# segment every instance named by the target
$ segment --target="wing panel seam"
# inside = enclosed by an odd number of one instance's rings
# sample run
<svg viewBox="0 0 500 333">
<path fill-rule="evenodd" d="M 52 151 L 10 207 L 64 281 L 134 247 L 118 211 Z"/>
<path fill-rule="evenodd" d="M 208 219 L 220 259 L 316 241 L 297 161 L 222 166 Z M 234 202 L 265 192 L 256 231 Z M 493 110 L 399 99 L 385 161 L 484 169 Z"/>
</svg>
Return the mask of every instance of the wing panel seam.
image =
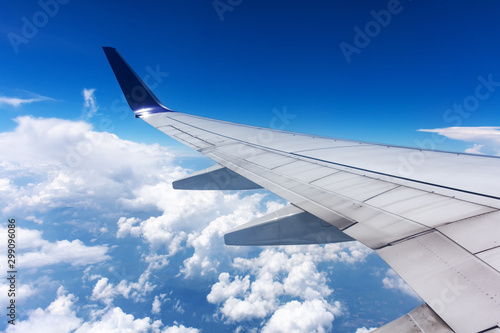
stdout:
<svg viewBox="0 0 500 333">
<path fill-rule="evenodd" d="M 383 195 L 389 192 L 397 189 L 403 186 L 401 185 L 396 185 L 396 187 L 388 189 L 371 197 L 364 200 L 363 203 L 367 203 L 366 202 L 375 198 L 381 195 Z"/>
<path fill-rule="evenodd" d="M 482 253 L 485 252 L 495 249 L 500 248 L 500 245 L 499 245 L 486 249 L 484 249 L 480 251 L 473 253 L 473 254 L 477 256 L 477 255 Z"/>
<path fill-rule="evenodd" d="M 479 291 L 483 293 L 483 295 L 492 297 L 488 297 L 499 306 L 500 304 L 499 300 L 494 297 L 499 295 L 489 295 L 487 291 L 482 289 L 482 288 L 470 279 L 460 271 L 450 264 L 439 255 L 432 250 L 422 242 L 420 240 L 418 236 L 415 240 L 436 257 L 444 263 L 456 273 L 466 280 Z M 468 253 L 473 257 L 489 267 L 498 273 L 498 271 L 485 262 L 455 241 L 435 228 L 435 231 L 457 246 L 462 249 Z"/>
</svg>

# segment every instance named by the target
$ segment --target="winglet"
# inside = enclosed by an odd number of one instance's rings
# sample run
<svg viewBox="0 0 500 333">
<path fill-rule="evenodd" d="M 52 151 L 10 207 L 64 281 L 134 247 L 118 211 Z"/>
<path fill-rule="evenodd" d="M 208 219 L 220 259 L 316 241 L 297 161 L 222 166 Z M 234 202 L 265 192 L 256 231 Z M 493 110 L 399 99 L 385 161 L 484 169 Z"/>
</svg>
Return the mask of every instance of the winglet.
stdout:
<svg viewBox="0 0 500 333">
<path fill-rule="evenodd" d="M 117 51 L 115 48 L 109 47 L 103 47 L 103 49 L 125 97 L 130 107 L 137 117 L 148 114 L 166 112 L 176 112 L 162 105 L 161 103 L 142 80 L 129 65 Z"/>
</svg>

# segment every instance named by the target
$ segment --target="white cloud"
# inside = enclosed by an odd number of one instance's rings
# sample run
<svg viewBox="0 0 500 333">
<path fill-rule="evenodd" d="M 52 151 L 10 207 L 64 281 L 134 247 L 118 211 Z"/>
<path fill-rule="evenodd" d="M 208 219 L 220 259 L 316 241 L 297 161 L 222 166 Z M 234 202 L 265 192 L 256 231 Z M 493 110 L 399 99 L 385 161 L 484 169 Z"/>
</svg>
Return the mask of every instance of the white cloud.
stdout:
<svg viewBox="0 0 500 333">
<path fill-rule="evenodd" d="M 107 253 L 109 249 L 106 245 L 88 246 L 78 239 L 71 241 L 66 240 L 50 242 L 42 238 L 42 231 L 21 228 L 16 228 L 17 238 L 24 240 L 17 245 L 18 250 L 23 250 L 18 256 L 23 268 L 39 268 L 62 263 L 74 266 L 84 266 L 105 261 L 111 258 Z M 6 247 L 6 239 L 0 239 L 0 246 Z M 7 234 L 6 228 L 0 228 L 0 233 Z"/>
<path fill-rule="evenodd" d="M 77 299 L 73 294 L 67 294 L 63 287 L 59 287 L 57 294 L 57 299 L 54 301 L 45 309 L 38 308 L 28 313 L 28 319 L 24 321 L 18 321 L 15 326 L 9 325 L 5 333 L 25 333 L 38 332 L 42 333 L 51 332 L 58 332 L 63 333 L 68 332 L 72 332 L 80 326 L 82 322 L 82 319 L 77 317 L 76 315 L 74 303 Z"/>
<path fill-rule="evenodd" d="M 149 332 L 154 328 L 158 329 L 161 325 L 159 321 L 151 322 L 151 318 L 147 317 L 140 319 L 135 319 L 133 315 L 124 313 L 122 309 L 118 307 L 114 307 L 109 309 L 98 321 L 84 323 L 73 333 L 94 333 L 107 332 L 111 333 L 132 332 Z"/>
<path fill-rule="evenodd" d="M 17 108 L 23 105 L 38 102 L 51 100 L 55 100 L 51 98 L 26 91 L 20 90 L 17 93 L 25 97 L 16 97 L 0 96 L 0 106 L 6 105 Z"/>
<path fill-rule="evenodd" d="M 464 151 L 467 153 L 474 154 L 483 154 L 485 153 L 481 152 L 481 149 L 484 148 L 484 145 L 476 144 L 474 144 L 473 147 L 468 148 Z"/>
<path fill-rule="evenodd" d="M 6 178 L 1 178 L 0 181 L 0 191 L 6 192 L 10 191 L 13 189 L 12 184 L 10 179 Z"/>
<path fill-rule="evenodd" d="M 262 329 L 262 333 L 275 333 L 279 332 L 288 333 L 317 332 L 327 332 L 331 331 L 334 318 L 341 313 L 340 307 L 340 303 L 336 302 L 332 306 L 324 300 L 314 299 L 316 300 L 306 301 L 302 303 L 297 301 L 292 301 L 285 304 L 278 309 Z"/>
<path fill-rule="evenodd" d="M 165 148 L 155 145 L 144 145 L 120 139 L 112 134 L 95 132 L 88 123 L 56 119 L 38 119 L 31 117 L 16 118 L 18 125 L 14 131 L 0 134 L 0 156 L 4 157 L 0 177 L 0 200 L 5 203 L 4 213 L 21 212 L 20 216 L 32 216 L 46 221 L 38 227 L 46 227 L 50 224 L 45 212 L 70 206 L 78 212 L 88 211 L 95 216 L 102 216 L 117 224 L 108 226 L 97 223 L 95 230 L 108 230 L 121 239 L 129 237 L 137 244 L 143 242 L 149 246 L 149 253 L 141 253 L 141 264 L 148 264 L 147 268 L 136 281 L 129 278 L 114 282 L 102 271 L 88 270 L 84 282 L 92 281 L 88 301 L 95 301 L 106 308 L 94 311 L 95 317 L 78 327 L 84 332 L 97 331 L 110 323 L 112 318 L 120 319 L 130 327 L 143 327 L 156 332 L 160 329 L 147 318 L 135 318 L 112 305 L 118 297 L 135 302 L 146 301 L 153 313 L 164 312 L 162 299 L 151 295 L 156 286 L 153 279 L 156 273 L 171 262 L 181 262 L 179 278 L 191 279 L 190 284 L 216 280 L 206 300 L 217 306 L 217 312 L 224 321 L 235 322 L 258 318 L 268 331 L 276 330 L 277 321 L 301 311 L 309 316 L 314 323 L 305 318 L 295 320 L 286 328 L 295 329 L 328 330 L 334 317 L 341 314 L 341 305 L 333 301 L 335 294 L 330 287 L 327 273 L 320 268 L 320 264 L 332 266 L 339 263 L 354 265 L 365 260 L 372 251 L 357 242 L 336 244 L 271 248 L 228 247 L 224 245 L 223 234 L 233 228 L 283 206 L 279 201 L 262 204 L 266 194 L 262 191 L 242 193 L 229 192 L 177 191 L 172 189 L 171 182 L 186 175 L 188 171 L 173 164 L 174 156 Z M 107 253 L 111 245 L 87 246 L 79 240 L 45 241 L 39 231 L 26 229 L 21 246 L 30 254 L 28 264 L 37 266 L 36 261 L 81 265 L 101 262 L 110 258 Z M 176 324 L 171 327 L 162 327 L 162 332 L 195 332 L 199 330 Z M 30 180 L 25 183 L 9 177 L 13 174 L 21 174 Z M 182 307 L 178 301 L 173 309 L 182 313 Z M 82 321 L 69 311 L 67 316 Z M 9 194 L 2 197 L 2 188 Z M 76 257 L 74 250 L 81 254 Z"/>
<path fill-rule="evenodd" d="M 95 89 L 88 89 L 84 88 L 82 92 L 84 99 L 83 117 L 86 121 L 87 120 L 93 117 L 97 112 L 99 108 L 97 104 L 97 103 L 95 95 Z"/>
<path fill-rule="evenodd" d="M 303 258 L 297 258 L 297 256 L 292 256 L 291 261 L 292 261 L 291 266 L 288 272 L 288 276 L 284 280 L 283 287 L 286 293 L 290 295 L 300 297 L 307 300 L 320 298 L 329 296 L 333 291 L 327 286 L 327 280 L 324 273 L 319 273 L 314 262 Z"/>
<path fill-rule="evenodd" d="M 18 126 L 11 132 L 5 132 L 0 134 L 0 150 L 4 160 L 17 166 L 34 166 L 51 165 L 64 166 L 66 163 L 66 156 L 70 147 L 75 146 L 80 142 L 85 140 L 86 134 L 91 131 L 91 126 L 84 122 L 76 122 L 67 120 L 52 118 L 36 118 L 29 116 L 25 116 L 14 119 Z"/>
<path fill-rule="evenodd" d="M 183 325 L 173 325 L 175 326 L 168 327 L 163 330 L 162 329 L 162 333 L 197 333 L 202 332 L 196 328 L 186 327 Z"/>
<path fill-rule="evenodd" d="M 145 145 L 123 140 L 109 133 L 95 132 L 89 124 L 81 121 L 20 117 L 15 120 L 19 124 L 14 131 L 0 134 L 0 153 L 12 171 L 34 180 L 26 184 L 10 181 L 6 176 L 0 185 L 8 190 L 3 198 L 0 190 L 0 200 L 5 203 L 3 213 L 33 216 L 39 216 L 58 208 L 72 207 L 75 211 L 104 212 L 108 214 L 137 211 L 150 211 L 152 216 L 144 219 L 128 216 L 118 215 L 116 237 L 123 238 L 128 236 L 139 237 L 148 243 L 155 257 L 147 256 L 147 260 L 158 269 L 168 263 L 168 256 L 173 256 L 186 246 L 195 248 L 194 255 L 185 261 L 183 271 L 185 276 L 215 274 L 220 265 L 231 262 L 231 253 L 246 253 L 245 249 L 226 249 L 222 240 L 223 232 L 255 218 L 262 213 L 259 206 L 264 194 L 243 195 L 235 193 L 177 191 L 172 189 L 171 182 L 186 175 L 188 171 L 173 164 L 173 155 L 166 149 L 157 145 Z M 96 232 L 106 226 L 96 224 Z M 79 245 L 73 241 L 72 247 Z M 108 207 L 114 207 L 112 213 Z M 59 246 L 68 245 L 60 242 Z"/>
<path fill-rule="evenodd" d="M 149 264 L 148 265 L 148 269 L 151 270 L 155 270 L 160 269 L 164 267 L 169 264 L 169 259 L 168 261 L 169 255 L 167 254 L 159 254 L 152 252 L 145 256 L 144 261 Z"/>
<path fill-rule="evenodd" d="M 156 295 L 152 304 L 152 308 L 151 312 L 154 314 L 159 314 L 161 311 L 161 300 L 159 296 L 157 295 Z"/>
<path fill-rule="evenodd" d="M 466 152 L 477 153 L 482 153 L 479 149 L 487 148 L 494 151 L 498 154 L 500 151 L 500 127 L 488 126 L 481 127 L 453 127 L 433 129 L 420 129 L 417 131 L 426 132 L 437 133 L 451 139 L 474 143 L 474 148 L 468 148 Z"/>
<path fill-rule="evenodd" d="M 185 311 L 182 305 L 181 304 L 180 300 L 177 300 L 177 301 L 173 308 L 174 308 L 175 311 L 181 314 L 185 313 Z M 163 293 L 162 295 L 164 295 Z"/>
<path fill-rule="evenodd" d="M 144 301 L 144 297 L 154 290 L 156 286 L 149 281 L 151 273 L 149 270 L 145 270 L 140 276 L 137 282 L 130 282 L 123 280 L 116 284 L 110 283 L 108 278 L 104 277 L 100 278 L 96 283 L 93 289 L 91 299 L 94 300 L 99 300 L 108 305 L 112 304 L 116 296 L 120 295 L 127 299 L 130 298 L 135 302 Z"/>
<path fill-rule="evenodd" d="M 384 288 L 390 289 L 394 289 L 404 293 L 405 294 L 413 297 L 417 299 L 421 299 L 420 298 L 406 283 L 394 270 L 390 269 L 388 269 L 386 273 L 386 275 L 382 281 L 384 286 Z"/>
<path fill-rule="evenodd" d="M 333 291 L 328 285 L 328 279 L 325 273 L 318 270 L 318 263 L 336 261 L 352 264 L 363 261 L 372 251 L 356 242 L 352 243 L 304 246 L 298 246 L 264 249 L 257 258 L 236 257 L 233 261 L 232 274 L 245 274 L 232 276 L 227 272 L 219 275 L 219 281 L 213 285 L 210 293 L 206 299 L 211 303 L 218 304 L 220 312 L 227 321 L 238 322 L 255 318 L 265 318 L 270 315 L 274 316 L 280 308 L 284 309 L 279 313 L 288 313 L 300 305 L 307 309 L 314 307 L 322 307 L 322 319 L 329 318 L 330 324 L 321 323 L 318 329 L 329 327 L 335 315 L 339 315 L 341 307 L 339 303 L 334 302 L 333 308 L 326 307 Z M 295 298 L 297 303 L 290 304 L 285 308 L 282 300 Z M 269 325 L 269 330 L 274 329 L 275 322 L 279 319 L 274 319 Z M 302 327 L 303 322 L 296 327 Z"/>
<path fill-rule="evenodd" d="M 23 264 L 24 267 L 44 267 L 53 264 L 65 263 L 74 266 L 84 266 L 108 260 L 112 257 L 106 254 L 108 250 L 107 246 L 98 245 L 98 246 L 85 246 L 82 241 L 77 239 L 70 242 L 67 240 L 57 241 L 53 243 L 47 242 L 36 252 L 30 252 L 20 256 L 20 260 Z"/>
<path fill-rule="evenodd" d="M 108 305 L 112 303 L 116 295 L 120 294 L 122 289 L 126 289 L 119 285 L 115 286 L 112 284 L 108 283 L 109 279 L 105 277 L 101 277 L 97 282 L 93 289 L 91 300 L 100 300 Z"/>
<path fill-rule="evenodd" d="M 368 328 L 364 327 L 360 328 L 358 328 L 355 333 L 368 333 L 373 331 L 378 328 L 372 327 Z"/>
<path fill-rule="evenodd" d="M 153 204 L 145 205 L 140 203 L 141 188 L 154 184 L 158 186 L 163 183 L 167 185 L 175 178 L 187 174 L 182 169 L 171 164 L 173 156 L 167 149 L 156 145 L 140 144 L 120 139 L 113 134 L 93 131 L 91 125 L 82 121 L 72 121 L 52 118 L 48 119 L 28 117 L 19 117 L 15 120 L 18 124 L 14 131 L 0 134 L 0 154 L 2 161 L 0 189 L 0 201 L 5 203 L 2 213 L 30 216 L 61 207 L 72 207 L 77 210 L 108 210 L 112 206 L 125 209 L 157 209 Z M 29 180 L 19 183 L 15 180 L 20 177 Z M 135 206 L 128 204 L 135 201 L 139 203 Z"/>
<path fill-rule="evenodd" d="M 452 139 L 460 140 L 465 141 L 476 141 L 482 138 L 487 138 L 495 140 L 500 140 L 500 127 L 486 126 L 482 127 L 453 127 L 433 129 L 420 129 L 417 131 L 437 133 Z"/>
<path fill-rule="evenodd" d="M 36 218 L 35 216 L 31 215 L 32 216 L 28 216 L 24 219 L 32 221 L 37 224 L 43 224 L 43 220 L 41 219 Z"/>
<path fill-rule="evenodd" d="M 219 303 L 231 297 L 243 296 L 248 289 L 250 285 L 249 276 L 243 278 L 236 276 L 231 282 L 229 273 L 225 272 L 220 274 L 218 282 L 212 286 L 211 291 L 207 296 L 207 300 L 211 303 Z"/>
<path fill-rule="evenodd" d="M 278 302 L 278 300 L 270 298 L 264 298 L 250 294 L 244 299 L 242 299 L 231 297 L 224 301 L 220 311 L 230 322 L 240 322 L 246 320 L 257 319 L 263 319 L 276 309 Z"/>
<path fill-rule="evenodd" d="M 129 234 L 133 236 L 133 237 L 137 237 L 140 236 L 141 231 L 139 226 L 134 226 L 141 221 L 137 218 L 131 218 L 121 217 L 118 221 L 117 223 L 118 229 L 116 236 L 118 238 L 123 238 L 127 236 Z"/>
<path fill-rule="evenodd" d="M 24 305 L 31 297 L 35 296 L 41 291 L 36 287 L 33 282 L 29 281 L 28 283 L 19 283 L 19 281 L 16 281 L 17 285 L 15 287 L 14 291 L 16 295 L 15 301 L 17 305 Z M 0 285 L 0 295 L 4 295 L 0 300 L 0 305 L 3 310 L 9 305 L 10 298 L 5 297 L 9 294 L 10 284 L 8 279 L 9 277 L 8 273 L 7 275 L 2 275 L 1 278 L 2 283 Z"/>
<path fill-rule="evenodd" d="M 223 215 L 215 218 L 208 223 L 201 231 L 199 227 L 191 232 L 187 238 L 187 246 L 195 248 L 193 255 L 185 260 L 181 272 L 187 277 L 198 275 L 204 276 L 218 274 L 223 268 L 228 268 L 234 255 L 247 253 L 250 249 L 243 247 L 229 247 L 224 245 L 223 239 L 223 235 L 230 230 L 254 219 L 265 212 L 260 211 L 259 206 L 260 202 L 263 198 L 263 194 L 254 194 L 248 196 L 242 197 L 238 195 L 226 195 L 218 200 L 211 206 L 204 209 L 205 213 L 212 213 L 204 215 L 208 218 L 217 214 Z"/>
<path fill-rule="evenodd" d="M 339 262 L 353 265 L 357 263 L 364 262 L 367 256 L 373 253 L 371 249 L 358 242 L 354 241 L 353 242 L 335 243 L 327 244 L 319 246 L 318 245 L 302 246 L 293 246 L 281 247 L 287 254 L 304 253 L 304 252 L 311 256 L 314 261 L 321 262 L 321 261 L 328 262 Z"/>
<path fill-rule="evenodd" d="M 92 319 L 85 321 L 76 315 L 79 309 L 77 302 L 79 300 L 72 294 L 68 294 L 63 287 L 59 287 L 57 294 L 57 298 L 45 309 L 39 308 L 29 311 L 27 319 L 22 321 L 17 321 L 15 326 L 11 325 L 7 328 L 6 333 L 29 333 L 33 332 L 46 333 L 56 332 L 61 333 L 69 332 L 76 333 L 95 333 L 108 332 L 112 333 L 129 332 L 159 332 L 163 325 L 160 320 L 152 321 L 149 317 L 137 318 L 130 314 L 125 313 L 120 307 L 108 307 L 104 309 L 92 311 Z M 174 326 L 163 327 L 161 333 L 196 333 L 200 330 L 175 324 Z"/>
<path fill-rule="evenodd" d="M 155 145 L 144 145 L 120 139 L 114 135 L 103 132 L 95 132 L 89 123 L 51 118 L 18 117 L 16 121 L 18 125 L 13 132 L 0 133 L 0 154 L 4 160 L 3 173 L 26 176 L 30 181 L 19 183 L 3 176 L 0 185 L 7 191 L 0 191 L 0 199 L 4 204 L 3 213 L 30 216 L 40 216 L 54 209 L 70 207 L 77 211 L 89 211 L 95 213 L 117 214 L 121 211 L 150 211 L 152 216 L 143 220 L 136 217 L 117 215 L 117 237 L 140 237 L 148 243 L 151 249 L 157 256 L 154 264 L 159 268 L 168 263 L 166 255 L 171 256 L 182 250 L 186 245 L 195 249 L 194 255 L 184 262 L 183 274 L 189 276 L 196 274 L 217 274 L 216 269 L 221 265 L 230 262 L 232 253 L 246 253 L 245 249 L 226 249 L 222 240 L 223 233 L 262 214 L 259 204 L 263 197 L 262 193 L 247 195 L 209 191 L 177 191 L 172 189 L 171 182 L 186 175 L 188 171 L 173 164 L 173 155 L 165 148 Z M 96 232 L 105 226 L 96 224 Z M 108 207 L 114 207 L 112 213 Z"/>
</svg>

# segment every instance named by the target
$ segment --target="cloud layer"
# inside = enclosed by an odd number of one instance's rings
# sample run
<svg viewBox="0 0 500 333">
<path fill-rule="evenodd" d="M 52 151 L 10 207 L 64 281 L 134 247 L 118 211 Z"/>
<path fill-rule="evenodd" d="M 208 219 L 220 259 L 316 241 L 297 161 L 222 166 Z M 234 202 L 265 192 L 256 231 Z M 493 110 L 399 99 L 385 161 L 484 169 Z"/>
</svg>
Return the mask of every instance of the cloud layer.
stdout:
<svg viewBox="0 0 500 333">
<path fill-rule="evenodd" d="M 153 321 L 150 317 L 138 318 L 136 319 L 133 315 L 125 313 L 120 307 L 110 307 L 98 312 L 94 312 L 92 321 L 84 321 L 78 314 L 77 298 L 74 294 L 68 293 L 63 287 L 59 287 L 57 294 L 57 298 L 44 309 L 40 308 L 30 311 L 26 320 L 19 321 L 15 326 L 11 326 L 7 328 L 6 333 L 54 332 L 63 333 L 70 333 L 125 332 L 135 332 L 139 333 L 144 332 L 171 333 L 175 332 L 182 333 L 198 333 L 198 329 L 190 328 L 180 325 L 176 325 L 164 327 L 160 320 Z"/>
<path fill-rule="evenodd" d="M 338 265 L 355 265 L 366 260 L 372 251 L 358 243 L 263 248 L 247 247 L 226 247 L 223 242 L 223 234 L 235 227 L 282 207 L 286 203 L 261 191 L 239 192 L 174 191 L 170 183 L 192 172 L 177 165 L 174 156 L 167 148 L 128 141 L 106 132 L 97 132 L 87 122 L 25 116 L 16 119 L 17 126 L 13 131 L 0 134 L 0 153 L 3 157 L 0 167 L 0 196 L 4 216 L 26 217 L 26 225 L 17 231 L 23 240 L 19 245 L 21 263 L 34 279 L 26 279 L 20 287 L 26 299 L 37 294 L 42 305 L 29 311 L 28 316 L 16 325 L 20 331 L 53 326 L 62 332 L 86 332 L 130 330 L 141 332 L 198 332 L 196 328 L 173 321 L 166 325 L 165 314 L 176 317 L 191 316 L 187 306 L 202 306 L 203 311 L 212 311 L 213 315 L 205 321 L 235 327 L 251 324 L 266 332 L 326 332 L 331 330 L 334 320 L 345 315 L 345 305 L 337 299 L 328 273 Z M 173 296 L 162 279 L 167 273 L 189 285 L 203 285 L 206 290 L 204 305 L 191 305 Z M 67 291 L 60 289 L 54 301 L 53 286 L 77 279 L 82 281 L 83 289 Z M 147 313 L 125 313 L 123 304 L 133 308 L 149 309 Z M 47 275 L 46 292 L 36 280 L 42 272 Z M 135 268 L 129 275 L 118 273 L 129 263 Z"/>
</svg>

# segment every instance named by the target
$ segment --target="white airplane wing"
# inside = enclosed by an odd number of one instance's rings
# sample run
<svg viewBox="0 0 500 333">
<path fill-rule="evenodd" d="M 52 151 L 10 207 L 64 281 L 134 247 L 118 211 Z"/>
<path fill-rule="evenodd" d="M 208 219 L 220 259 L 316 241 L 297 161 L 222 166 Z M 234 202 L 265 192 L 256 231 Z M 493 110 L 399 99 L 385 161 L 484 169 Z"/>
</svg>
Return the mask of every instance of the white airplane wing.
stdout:
<svg viewBox="0 0 500 333">
<path fill-rule="evenodd" d="M 105 53 L 134 114 L 171 137 L 211 158 L 218 165 L 173 183 L 174 188 L 204 190 L 230 190 L 265 188 L 290 202 L 289 206 L 237 228 L 224 237 L 228 245 L 273 245 L 326 243 L 356 240 L 375 250 L 413 289 L 426 302 L 408 314 L 380 328 L 376 332 L 500 332 L 500 158 L 424 150 L 322 137 L 243 125 L 176 112 L 163 106 L 114 48 L 104 47 Z"/>
</svg>

